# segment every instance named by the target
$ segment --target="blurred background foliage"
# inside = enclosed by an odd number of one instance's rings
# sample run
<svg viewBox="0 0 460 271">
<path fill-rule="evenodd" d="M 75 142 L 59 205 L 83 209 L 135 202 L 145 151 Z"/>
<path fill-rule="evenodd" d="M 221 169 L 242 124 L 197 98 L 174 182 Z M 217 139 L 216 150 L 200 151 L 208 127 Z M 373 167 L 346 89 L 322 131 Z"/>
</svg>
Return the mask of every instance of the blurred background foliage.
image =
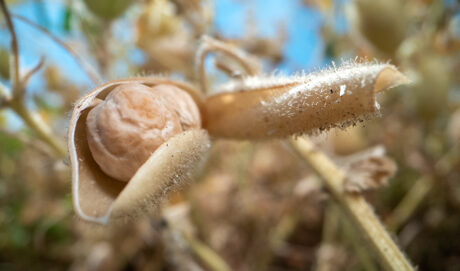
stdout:
<svg viewBox="0 0 460 271">
<path fill-rule="evenodd" d="M 452 0 L 353 0 L 294 0 L 290 1 L 188 0 L 8 0 L 7 4 L 13 14 L 21 15 L 48 30 L 52 36 L 17 18 L 13 18 L 18 34 L 23 73 L 32 68 L 43 55 L 46 64 L 31 80 L 27 90 L 27 106 L 51 126 L 55 134 L 64 140 L 69 113 L 74 101 L 96 85 L 82 67 L 92 71 L 105 81 L 135 75 L 162 74 L 196 83 L 194 57 L 200 35 L 207 34 L 232 42 L 260 58 L 266 71 L 290 73 L 304 69 L 310 71 L 340 60 L 358 57 L 396 64 L 414 83 L 397 88 L 382 96 L 383 117 L 343 131 L 334 130 L 315 137 L 315 141 L 334 157 L 345 156 L 382 144 L 398 166 L 398 172 L 385 187 L 365 194 L 408 256 L 422 270 L 460 270 L 460 8 L 460 2 Z M 173 194 L 163 209 L 164 220 L 157 214 L 128 225 L 103 228 L 81 222 L 73 213 L 70 191 L 70 170 L 67 159 L 57 159 L 49 148 L 9 109 L 0 110 L 0 270 L 201 270 L 210 268 L 200 259 L 198 251 L 167 228 L 177 228 L 205 244 L 217 253 L 235 270 L 380 270 L 379 266 L 359 235 L 329 200 L 326 192 L 308 167 L 284 141 L 254 142 L 219 141 L 214 147 L 204 171 L 196 182 Z M 9 87 L 10 35 L 0 15 L 0 83 Z M 52 38 L 61 39 L 77 54 L 83 63 L 79 63 Z M 225 75 L 214 70 L 211 74 L 215 83 L 226 81 Z M 211 59 L 206 66 L 214 68 Z"/>
</svg>

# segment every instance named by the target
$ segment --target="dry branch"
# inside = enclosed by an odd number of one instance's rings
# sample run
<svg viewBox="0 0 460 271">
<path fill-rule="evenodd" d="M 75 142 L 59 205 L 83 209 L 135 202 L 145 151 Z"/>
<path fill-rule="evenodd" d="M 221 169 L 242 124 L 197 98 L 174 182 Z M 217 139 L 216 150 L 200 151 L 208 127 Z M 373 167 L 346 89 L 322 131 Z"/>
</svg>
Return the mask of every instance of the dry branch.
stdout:
<svg viewBox="0 0 460 271">
<path fill-rule="evenodd" d="M 362 195 L 345 193 L 344 188 L 344 180 L 347 174 L 340 169 L 325 155 L 320 151 L 316 150 L 314 144 L 308 139 L 299 137 L 298 139 L 292 141 L 292 143 L 302 156 L 311 166 L 322 179 L 334 198 L 346 212 L 360 232 L 364 235 L 375 252 L 383 266 L 388 270 L 414 270 L 411 264 L 397 246 L 377 217 L 372 209 Z"/>
</svg>

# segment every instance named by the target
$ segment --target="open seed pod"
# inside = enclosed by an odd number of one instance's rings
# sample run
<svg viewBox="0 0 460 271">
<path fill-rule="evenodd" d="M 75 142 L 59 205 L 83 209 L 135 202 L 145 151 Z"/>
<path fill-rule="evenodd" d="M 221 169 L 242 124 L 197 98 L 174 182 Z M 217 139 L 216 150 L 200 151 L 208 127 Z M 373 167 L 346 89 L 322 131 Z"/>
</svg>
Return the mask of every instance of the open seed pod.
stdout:
<svg viewBox="0 0 460 271">
<path fill-rule="evenodd" d="M 95 89 L 76 103 L 70 122 L 68 145 L 72 169 L 72 187 L 75 210 L 80 217 L 85 220 L 104 224 L 113 219 L 124 220 L 145 213 L 156 207 L 169 190 L 189 180 L 194 172 L 204 160 L 210 144 L 207 132 L 202 129 L 199 110 L 202 102 L 201 97 L 191 86 L 160 78 L 134 78 L 109 82 Z M 176 120 L 169 120 L 165 117 L 153 115 L 162 112 L 175 116 Z M 182 116 L 179 111 L 185 108 L 191 111 L 189 116 Z M 133 108 L 140 111 L 126 113 Z M 187 118 L 193 118 L 192 124 L 187 122 Z M 136 93 L 147 95 L 138 97 Z M 163 105 L 170 103 L 168 109 Z M 157 92 L 164 96 L 159 98 Z"/>
<path fill-rule="evenodd" d="M 238 82 L 232 82 L 224 87 L 222 92 L 207 99 L 203 111 L 203 127 L 208 130 L 211 136 L 241 139 L 255 139 L 278 138 L 305 133 L 312 133 L 335 127 L 344 128 L 374 115 L 378 112 L 379 106 L 376 100 L 376 93 L 395 86 L 409 82 L 409 80 L 393 66 L 388 64 L 372 64 L 349 62 L 340 67 L 310 74 L 289 77 L 275 76 L 256 76 L 245 78 Z"/>
</svg>

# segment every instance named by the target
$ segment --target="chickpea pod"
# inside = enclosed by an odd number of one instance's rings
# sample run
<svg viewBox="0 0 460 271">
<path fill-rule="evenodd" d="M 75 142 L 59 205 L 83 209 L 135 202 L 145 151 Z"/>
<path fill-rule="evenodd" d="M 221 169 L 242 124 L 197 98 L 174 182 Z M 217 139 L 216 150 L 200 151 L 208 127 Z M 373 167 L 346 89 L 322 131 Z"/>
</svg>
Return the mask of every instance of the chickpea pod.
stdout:
<svg viewBox="0 0 460 271">
<path fill-rule="evenodd" d="M 313 133 L 335 127 L 344 128 L 378 114 L 379 108 L 375 95 L 386 89 L 409 82 L 407 78 L 390 64 L 348 62 L 340 67 L 310 74 L 288 77 L 255 75 L 233 80 L 220 88 L 220 92 L 205 98 L 190 85 L 165 79 L 152 77 L 127 79 L 109 82 L 95 89 L 76 103 L 69 126 L 69 147 L 72 169 L 74 204 L 77 214 L 84 220 L 106 224 L 109 220 L 126 220 L 156 208 L 168 191 L 179 185 L 191 180 L 194 171 L 198 170 L 205 159 L 210 146 L 210 138 L 257 139 L 283 138 L 293 135 Z M 199 55 L 198 59 L 205 59 Z"/>
<path fill-rule="evenodd" d="M 208 133 L 201 128 L 201 123 L 198 107 L 200 103 L 199 97 L 191 86 L 157 78 L 137 78 L 110 82 L 90 92 L 77 103 L 73 112 L 69 129 L 69 150 L 72 166 L 74 205 L 78 215 L 85 220 L 106 224 L 110 218 L 124 218 L 136 216 L 155 206 L 170 187 L 189 181 L 192 172 L 203 160 L 210 145 Z"/>
</svg>

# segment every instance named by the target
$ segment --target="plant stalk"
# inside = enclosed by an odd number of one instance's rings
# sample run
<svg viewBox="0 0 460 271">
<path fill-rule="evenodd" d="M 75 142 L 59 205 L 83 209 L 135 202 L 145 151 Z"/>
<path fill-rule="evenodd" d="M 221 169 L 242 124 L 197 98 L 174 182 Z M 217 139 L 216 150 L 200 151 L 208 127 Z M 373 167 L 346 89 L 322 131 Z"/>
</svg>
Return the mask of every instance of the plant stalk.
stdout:
<svg viewBox="0 0 460 271">
<path fill-rule="evenodd" d="M 17 37 L 12 19 L 7 6 L 5 0 L 0 0 L 0 6 L 6 22 L 6 24 L 11 36 L 11 48 L 13 55 L 13 60 L 11 69 L 11 73 L 13 80 L 13 85 L 15 86 L 14 90 L 23 90 L 20 88 L 16 88 L 20 83 L 20 73 L 19 75 L 20 70 L 20 66 L 19 49 Z M 18 93 L 16 94 L 20 95 L 23 93 Z"/>
<path fill-rule="evenodd" d="M 370 245 L 383 266 L 387 270 L 399 271 L 414 270 L 414 268 L 397 246 L 377 217 L 371 207 L 360 194 L 349 194 L 344 191 L 343 186 L 345 176 L 345 172 L 337 167 L 325 154 L 315 148 L 314 144 L 310 140 L 303 137 L 299 137 L 291 142 L 301 155 L 312 167 L 323 181 L 333 197 L 342 208 L 352 221 L 369 241 Z"/>
<path fill-rule="evenodd" d="M 187 242 L 188 245 L 191 249 L 210 270 L 217 271 L 229 271 L 232 269 L 228 265 L 219 255 L 206 245 L 191 235 L 183 233 L 184 238 Z"/>
</svg>

